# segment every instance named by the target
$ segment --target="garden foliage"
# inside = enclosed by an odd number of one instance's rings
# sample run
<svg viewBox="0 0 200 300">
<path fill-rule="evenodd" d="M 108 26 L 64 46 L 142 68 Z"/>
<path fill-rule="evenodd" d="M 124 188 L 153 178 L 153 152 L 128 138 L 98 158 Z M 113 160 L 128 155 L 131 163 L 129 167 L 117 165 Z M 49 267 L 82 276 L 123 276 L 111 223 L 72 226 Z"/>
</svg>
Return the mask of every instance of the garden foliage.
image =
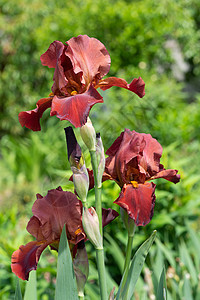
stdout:
<svg viewBox="0 0 200 300">
<path fill-rule="evenodd" d="M 112 59 L 111 69 L 109 75 L 123 77 L 129 82 L 134 77 L 142 76 L 146 84 L 146 96 L 142 99 L 118 88 L 100 92 L 104 99 L 104 104 L 98 104 L 93 107 L 90 116 L 97 132 L 100 132 L 106 151 L 125 127 L 138 132 L 149 133 L 162 144 L 164 151 L 161 163 L 170 168 L 176 166 L 181 175 L 182 181 L 176 186 L 158 179 L 156 195 L 157 199 L 152 221 L 141 230 L 137 230 L 134 242 L 134 249 L 138 248 L 150 235 L 154 229 L 158 229 L 158 237 L 150 252 L 135 290 L 135 299 L 149 299 L 154 295 L 160 295 L 159 287 L 164 275 L 161 267 L 165 265 L 168 299 L 200 299 L 200 289 L 198 277 L 200 261 L 199 255 L 200 239 L 199 231 L 200 223 L 200 177 L 199 173 L 200 157 L 200 91 L 198 83 L 200 76 L 200 18 L 200 5 L 198 0 L 162 1 L 158 2 L 125 0 L 119 1 L 64 1 L 14 0 L 8 1 L 0 0 L 1 10 L 0 18 L 1 34 L 0 63 L 1 72 L 0 89 L 0 203 L 1 207 L 0 218 L 0 299 L 14 299 L 16 282 L 10 268 L 10 256 L 22 244 L 31 240 L 25 229 L 36 193 L 46 194 L 48 189 L 60 185 L 65 189 L 73 191 L 73 185 L 69 180 L 71 173 L 66 157 L 66 148 L 63 129 L 66 125 L 66 121 L 61 122 L 55 117 L 49 118 L 49 111 L 45 112 L 41 122 L 42 132 L 34 133 L 27 129 L 22 129 L 16 117 L 21 110 L 34 109 L 37 101 L 44 96 L 48 96 L 51 86 L 53 72 L 40 64 L 39 58 L 53 40 L 66 41 L 73 36 L 84 34 L 97 38 L 107 47 Z M 126 243 L 126 233 L 122 224 L 111 223 L 105 230 L 105 247 L 108 284 L 109 290 L 119 285 L 122 273 Z M 37 286 L 38 300 L 54 299 L 57 255 L 46 250 L 43 254 L 37 273 Z M 87 249 L 89 254 L 90 268 L 89 279 L 86 285 L 86 299 L 97 299 L 98 290 L 97 273 L 95 263 L 95 251 L 88 242 Z M 114 183 L 107 181 L 103 183 L 103 205 L 119 211 L 113 201 L 118 197 L 120 188 Z M 80 144 L 85 154 L 86 166 L 89 162 L 89 154 L 84 145 Z M 94 191 L 89 191 L 89 202 L 93 205 Z M 23 295 L 26 286 L 20 281 Z"/>
</svg>

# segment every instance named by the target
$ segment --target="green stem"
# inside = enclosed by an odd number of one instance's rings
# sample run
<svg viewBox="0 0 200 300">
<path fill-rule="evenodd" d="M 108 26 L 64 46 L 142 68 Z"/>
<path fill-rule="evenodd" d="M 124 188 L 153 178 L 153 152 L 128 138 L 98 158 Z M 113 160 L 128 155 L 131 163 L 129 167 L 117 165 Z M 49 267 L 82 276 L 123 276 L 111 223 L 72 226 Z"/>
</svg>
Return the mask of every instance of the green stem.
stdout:
<svg viewBox="0 0 200 300">
<path fill-rule="evenodd" d="M 128 275 L 131 258 L 132 251 L 132 247 L 133 241 L 135 229 L 134 227 L 134 231 L 133 233 L 128 235 L 128 241 L 126 250 L 126 254 L 124 268 L 123 275 L 122 288 L 123 288 L 126 282 Z"/>
<path fill-rule="evenodd" d="M 99 220 L 99 227 L 101 235 L 102 236 L 103 236 L 102 223 L 102 215 L 101 196 L 101 187 L 98 187 L 98 183 L 97 179 L 98 173 L 98 168 L 96 155 L 96 151 L 90 151 L 92 167 L 93 169 L 94 180 L 95 188 L 95 202 L 96 210 Z M 107 289 L 106 276 L 104 258 L 104 251 L 102 246 L 102 249 L 96 249 L 96 256 L 99 279 L 100 291 L 101 296 L 101 300 L 106 300 L 108 299 L 107 294 Z"/>
<path fill-rule="evenodd" d="M 106 300 L 108 299 L 107 292 L 107 286 L 105 270 L 104 257 L 104 250 L 102 249 L 96 249 L 96 255 L 98 271 L 99 276 L 100 292 L 101 296 L 101 300 Z"/>
<path fill-rule="evenodd" d="M 84 300 L 84 295 L 79 295 L 78 298 L 79 296 L 79 300 Z"/>
</svg>

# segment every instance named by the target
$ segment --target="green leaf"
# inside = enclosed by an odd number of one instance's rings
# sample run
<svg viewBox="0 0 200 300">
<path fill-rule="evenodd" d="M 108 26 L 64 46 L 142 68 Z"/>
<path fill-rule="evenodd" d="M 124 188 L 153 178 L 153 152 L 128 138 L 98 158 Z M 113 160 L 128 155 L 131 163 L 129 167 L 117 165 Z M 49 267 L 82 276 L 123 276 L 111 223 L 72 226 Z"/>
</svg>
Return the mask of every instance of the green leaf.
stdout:
<svg viewBox="0 0 200 300">
<path fill-rule="evenodd" d="M 71 255 L 67 239 L 66 234 L 65 226 L 64 225 L 62 232 L 60 240 L 58 253 L 57 274 L 56 285 L 55 296 L 55 300 L 78 300 L 77 288 L 76 283 L 76 279 L 74 273 Z"/>
<path fill-rule="evenodd" d="M 37 300 L 37 295 L 36 278 L 36 271 L 31 271 L 29 275 L 29 281 L 27 281 L 25 290 L 24 299 L 25 300 Z"/>
<path fill-rule="evenodd" d="M 190 282 L 189 277 L 190 279 L 190 274 L 188 273 L 187 272 L 184 276 L 184 283 L 183 287 L 184 299 L 191 300 L 193 300 L 192 291 Z"/>
<path fill-rule="evenodd" d="M 197 270 L 196 270 L 191 256 L 188 250 L 188 248 L 185 243 L 184 240 L 182 240 L 179 247 L 180 255 L 181 260 L 187 268 L 188 270 L 188 272 L 191 276 L 191 278 L 194 284 L 197 285 L 198 283 L 198 277 Z"/>
<path fill-rule="evenodd" d="M 157 239 L 156 242 L 157 245 L 161 250 L 166 258 L 169 262 L 172 267 L 175 268 L 176 268 L 176 262 L 174 258 L 174 255 L 171 249 L 168 248 L 170 247 L 167 247 L 164 245 Z"/>
<path fill-rule="evenodd" d="M 134 292 L 135 286 L 138 279 L 142 270 L 143 265 L 145 261 L 147 255 L 154 240 L 155 240 L 156 234 L 156 230 L 155 230 L 150 237 L 150 238 L 145 241 L 140 247 L 135 254 L 131 262 L 131 265 L 128 273 L 128 277 L 124 287 L 122 289 L 123 276 L 120 285 L 119 291 L 118 291 L 116 300 L 122 300 L 120 299 L 126 300 L 130 300 Z"/>
<path fill-rule="evenodd" d="M 114 239 L 107 233 L 105 233 L 104 236 L 107 240 L 106 242 L 105 240 L 105 246 L 109 252 L 113 257 L 116 263 L 120 270 L 121 274 L 123 274 L 124 261 L 124 257 L 123 253 L 121 249 Z"/>
<path fill-rule="evenodd" d="M 21 290 L 19 282 L 19 278 L 17 276 L 16 281 L 15 297 L 14 300 L 22 300 L 22 297 Z"/>
<path fill-rule="evenodd" d="M 167 288 L 165 274 L 165 267 L 164 267 L 160 277 L 159 284 L 158 283 L 157 298 L 155 299 L 160 300 L 167 300 Z"/>
</svg>

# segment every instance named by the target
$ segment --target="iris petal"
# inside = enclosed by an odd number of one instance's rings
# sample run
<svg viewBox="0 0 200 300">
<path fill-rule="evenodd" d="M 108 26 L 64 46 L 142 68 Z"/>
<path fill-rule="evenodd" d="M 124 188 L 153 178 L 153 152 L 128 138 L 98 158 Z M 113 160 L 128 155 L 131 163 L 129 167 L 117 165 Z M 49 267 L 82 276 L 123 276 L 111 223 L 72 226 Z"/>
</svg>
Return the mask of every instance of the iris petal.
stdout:
<svg viewBox="0 0 200 300">
<path fill-rule="evenodd" d="M 76 127 L 80 127 L 86 123 L 89 112 L 93 105 L 97 103 L 101 103 L 103 102 L 103 98 L 101 96 L 92 85 L 91 85 L 88 91 L 82 94 L 78 94 L 70 97 L 63 98 L 56 96 L 55 95 L 52 102 L 51 115 L 51 116 L 55 115 L 61 120 L 67 120 Z"/>
<path fill-rule="evenodd" d="M 145 84 L 142 78 L 141 77 L 137 78 L 134 78 L 130 84 L 127 83 L 124 79 L 115 77 L 109 77 L 105 79 L 102 79 L 97 86 L 98 88 L 99 86 L 102 90 L 106 90 L 112 87 L 113 86 L 115 86 L 127 89 L 133 92 L 139 96 L 140 98 L 144 97 L 145 93 Z"/>
<path fill-rule="evenodd" d="M 130 218 L 134 219 L 136 225 L 139 226 L 144 226 L 149 223 L 153 216 L 153 212 L 155 203 L 155 189 L 156 185 L 153 183 L 148 182 L 144 184 L 139 184 L 137 188 L 133 188 L 132 184 L 124 185 L 121 192 L 119 196 L 114 202 L 126 210 Z"/>
<path fill-rule="evenodd" d="M 36 270 L 37 268 L 37 264 L 39 260 L 41 254 L 44 250 L 49 244 L 48 242 L 40 244 L 42 243 L 36 241 L 32 241 L 25 245 L 19 246 L 21 247 L 12 254 L 11 263 L 11 268 L 13 273 L 14 273 L 20 278 L 24 280 L 28 280 L 30 270 Z"/>
<path fill-rule="evenodd" d="M 19 120 L 20 123 L 22 127 L 24 126 L 34 131 L 40 131 L 41 129 L 40 123 L 40 119 L 47 108 L 51 107 L 52 99 L 52 97 L 47 97 L 49 98 L 43 98 L 38 101 L 36 105 L 37 105 L 37 108 L 33 110 L 20 112 L 18 116 Z"/>
</svg>

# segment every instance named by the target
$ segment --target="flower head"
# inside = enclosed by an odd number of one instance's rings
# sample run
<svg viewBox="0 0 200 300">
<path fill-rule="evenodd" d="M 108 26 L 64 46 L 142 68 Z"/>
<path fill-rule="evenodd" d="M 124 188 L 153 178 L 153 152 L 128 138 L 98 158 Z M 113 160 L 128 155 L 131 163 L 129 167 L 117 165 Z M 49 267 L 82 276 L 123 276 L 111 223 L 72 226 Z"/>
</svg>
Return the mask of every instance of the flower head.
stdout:
<svg viewBox="0 0 200 300">
<path fill-rule="evenodd" d="M 51 107 L 50 116 L 56 115 L 61 120 L 68 120 L 76 127 L 80 127 L 86 123 L 89 112 L 94 104 L 103 102 L 102 96 L 98 93 L 97 88 L 100 87 L 103 91 L 113 86 L 118 86 L 129 90 L 135 93 L 140 97 L 144 97 L 144 82 L 141 78 L 135 79 L 129 84 L 124 80 L 120 78 L 111 77 L 104 79 L 103 78 L 109 71 L 111 62 L 109 54 L 104 45 L 97 39 L 88 37 L 87 35 L 80 35 L 77 37 L 73 37 L 64 44 L 58 40 L 51 43 L 47 51 L 41 55 L 41 61 L 43 65 L 55 69 L 53 79 L 52 93 L 47 98 L 43 98 L 38 101 L 36 109 L 29 111 L 24 111 L 19 114 L 19 120 L 22 126 L 24 126 L 35 131 L 41 130 L 40 123 L 40 119 L 47 108 Z"/>
<path fill-rule="evenodd" d="M 118 183 L 122 190 L 119 196 L 114 202 L 126 210 L 128 214 L 135 222 L 137 226 L 143 226 L 150 222 L 152 217 L 155 203 L 155 189 L 156 185 L 152 182 L 150 180 L 158 178 L 163 178 L 172 182 L 177 183 L 180 179 L 180 175 L 177 175 L 177 170 L 170 169 L 165 170 L 162 164 L 160 164 L 160 160 L 162 153 L 162 146 L 149 134 L 139 133 L 125 129 L 108 150 L 106 153 L 108 157 L 106 161 L 105 173 Z"/>
<path fill-rule="evenodd" d="M 77 245 L 81 242 L 86 240 L 87 238 L 82 225 L 82 203 L 72 192 L 63 191 L 61 187 L 57 187 L 59 188 L 48 191 L 47 195 L 43 197 L 39 194 L 37 194 L 37 199 L 33 205 L 32 209 L 33 215 L 27 225 L 27 231 L 34 236 L 36 240 L 22 246 L 12 254 L 11 265 L 12 271 L 20 278 L 24 280 L 28 280 L 29 272 L 37 269 L 37 264 L 41 254 L 48 245 L 54 250 L 58 250 L 59 242 L 63 226 L 66 225 L 66 233 L 69 244 L 75 255 L 74 249 L 77 249 Z M 112 209 L 103 211 L 104 219 L 104 227 L 119 215 Z"/>
</svg>

